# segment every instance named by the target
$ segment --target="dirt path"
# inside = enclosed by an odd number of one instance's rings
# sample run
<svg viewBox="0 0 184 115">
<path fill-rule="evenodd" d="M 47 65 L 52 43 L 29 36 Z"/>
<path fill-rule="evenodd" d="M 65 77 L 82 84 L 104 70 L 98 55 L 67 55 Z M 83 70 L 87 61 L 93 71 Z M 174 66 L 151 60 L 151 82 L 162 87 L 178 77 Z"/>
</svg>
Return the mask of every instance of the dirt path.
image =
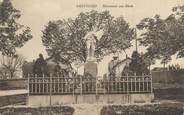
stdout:
<svg viewBox="0 0 184 115">
<path fill-rule="evenodd" d="M 102 109 L 103 105 L 93 104 L 80 104 L 76 105 L 77 104 L 71 106 L 75 109 L 74 115 L 100 115 L 100 110 Z"/>
</svg>

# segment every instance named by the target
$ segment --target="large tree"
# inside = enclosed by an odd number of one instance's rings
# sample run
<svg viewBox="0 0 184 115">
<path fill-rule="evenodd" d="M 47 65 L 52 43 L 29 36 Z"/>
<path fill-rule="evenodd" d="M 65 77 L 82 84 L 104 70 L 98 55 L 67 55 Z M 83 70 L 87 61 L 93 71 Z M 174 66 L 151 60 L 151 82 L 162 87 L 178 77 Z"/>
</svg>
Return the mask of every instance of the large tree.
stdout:
<svg viewBox="0 0 184 115">
<path fill-rule="evenodd" d="M 145 55 L 140 54 L 136 51 L 135 50 L 132 54 L 131 58 L 131 62 L 130 62 L 128 70 L 129 69 L 132 73 L 136 73 L 136 75 L 150 74 L 149 73 L 149 68 L 148 70 L 149 65 L 148 65 L 144 56 Z"/>
<path fill-rule="evenodd" d="M 178 57 L 183 57 L 184 55 L 184 15 L 182 12 L 184 11 L 182 8 L 184 7 L 177 7 L 173 8 L 174 13 L 170 15 L 165 19 L 160 18 L 160 16 L 156 14 L 154 18 L 144 18 L 137 26 L 137 27 L 139 30 L 143 30 L 143 34 L 142 32 L 141 37 L 140 43 L 147 48 L 147 51 L 145 55 L 149 57 L 151 59 L 161 59 L 164 65 L 170 61 L 172 55 L 177 54 Z M 180 9 L 180 11 L 176 13 L 174 12 L 179 11 L 176 9 Z"/>
<path fill-rule="evenodd" d="M 91 12 L 80 13 L 77 17 L 73 19 L 69 18 L 70 19 L 64 20 L 50 21 L 43 31 L 42 41 L 44 46 L 46 47 L 46 51 L 48 52 L 49 56 L 54 57 L 57 61 L 61 61 L 65 63 L 80 62 L 85 62 L 87 57 L 87 50 L 86 41 L 84 38 L 88 32 L 95 31 L 93 32 L 101 33 L 101 35 L 99 34 L 100 38 L 101 39 L 97 40 L 95 52 L 95 57 L 99 59 L 100 58 L 101 59 L 106 55 L 120 51 L 124 50 L 130 47 L 131 45 L 130 41 L 133 39 L 134 35 L 134 31 L 124 19 L 123 17 L 114 18 L 114 17 L 110 15 L 108 11 L 101 12 L 93 11 L 89 11 Z"/>
<path fill-rule="evenodd" d="M 10 0 L 3 0 L 3 1 L 0 5 L 0 51 L 3 55 L 7 55 L 12 56 L 15 54 L 16 50 L 16 48 L 19 48 L 23 46 L 25 42 L 26 42 L 32 38 L 32 37 L 30 33 L 30 29 L 27 27 L 18 23 L 18 20 L 20 17 L 21 16 L 20 11 L 14 8 Z"/>
</svg>

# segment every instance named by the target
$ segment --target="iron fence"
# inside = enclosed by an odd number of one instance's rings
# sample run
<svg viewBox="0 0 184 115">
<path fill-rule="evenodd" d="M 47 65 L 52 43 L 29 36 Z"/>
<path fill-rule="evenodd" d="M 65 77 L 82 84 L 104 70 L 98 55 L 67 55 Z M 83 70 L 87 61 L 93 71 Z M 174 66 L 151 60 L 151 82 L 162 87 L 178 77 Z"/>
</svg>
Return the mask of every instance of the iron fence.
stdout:
<svg viewBox="0 0 184 115">
<path fill-rule="evenodd" d="M 57 94 L 61 94 L 59 95 L 66 94 L 75 94 L 73 95 L 82 94 L 122 94 L 141 93 L 151 93 L 152 91 L 152 77 L 149 75 L 145 76 L 128 76 L 116 77 L 104 78 L 100 80 L 96 78 L 84 76 L 79 76 L 71 78 L 67 77 L 62 77 L 56 76 L 58 77 L 49 76 L 51 77 L 41 76 L 32 76 L 28 78 L 28 82 L 29 94 L 32 95 L 42 95 L 53 94 L 51 95 Z"/>
</svg>

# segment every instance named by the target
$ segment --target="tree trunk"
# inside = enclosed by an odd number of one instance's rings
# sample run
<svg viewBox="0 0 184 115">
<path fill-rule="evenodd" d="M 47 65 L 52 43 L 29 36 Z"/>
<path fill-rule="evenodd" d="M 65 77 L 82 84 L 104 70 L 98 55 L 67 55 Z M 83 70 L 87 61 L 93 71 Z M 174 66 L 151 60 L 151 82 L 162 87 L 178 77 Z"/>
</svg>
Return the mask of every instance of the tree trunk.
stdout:
<svg viewBox="0 0 184 115">
<path fill-rule="evenodd" d="M 166 67 L 166 63 L 164 61 L 163 66 L 165 70 Z"/>
<path fill-rule="evenodd" d="M 10 75 L 11 80 L 14 76 L 14 72 L 11 71 L 10 74 Z"/>
</svg>

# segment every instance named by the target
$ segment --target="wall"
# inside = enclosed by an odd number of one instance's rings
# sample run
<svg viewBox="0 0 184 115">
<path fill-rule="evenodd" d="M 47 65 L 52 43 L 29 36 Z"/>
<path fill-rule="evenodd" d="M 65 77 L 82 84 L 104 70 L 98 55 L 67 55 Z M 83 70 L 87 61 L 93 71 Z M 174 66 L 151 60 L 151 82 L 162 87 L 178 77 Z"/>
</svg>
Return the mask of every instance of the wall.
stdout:
<svg viewBox="0 0 184 115">
<path fill-rule="evenodd" d="M 135 103 L 150 103 L 154 98 L 154 94 L 150 93 L 148 94 L 114 94 L 96 95 L 92 94 L 84 95 L 52 95 L 51 98 L 51 104 L 53 105 L 70 104 L 82 104 L 86 103 L 91 104 L 95 103 L 104 104 L 102 103 L 111 104 L 118 104 Z M 31 106 L 46 106 L 50 105 L 50 96 L 48 95 L 32 95 L 28 97 L 28 105 Z"/>
<path fill-rule="evenodd" d="M 8 79 L 4 80 L 0 80 L 0 89 L 25 89 L 27 84 L 27 79 Z"/>
<path fill-rule="evenodd" d="M 153 83 L 169 83 L 167 82 L 173 81 L 173 79 L 169 72 L 167 71 L 152 71 L 152 77 Z"/>
<path fill-rule="evenodd" d="M 178 83 L 183 84 L 184 82 L 184 70 L 182 69 L 178 69 L 180 70 L 163 70 L 165 71 L 161 70 L 163 71 L 158 70 L 156 71 L 152 71 L 152 75 L 153 83 Z"/>
</svg>

